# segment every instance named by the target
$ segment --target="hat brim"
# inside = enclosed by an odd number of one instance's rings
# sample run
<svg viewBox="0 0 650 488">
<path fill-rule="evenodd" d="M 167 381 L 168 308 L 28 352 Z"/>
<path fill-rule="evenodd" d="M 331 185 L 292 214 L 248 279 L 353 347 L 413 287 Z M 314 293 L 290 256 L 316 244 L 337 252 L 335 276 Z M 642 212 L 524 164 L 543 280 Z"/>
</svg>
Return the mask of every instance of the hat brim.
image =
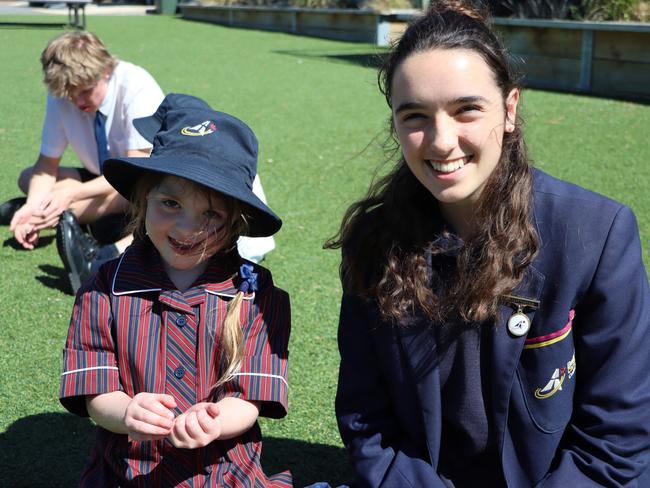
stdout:
<svg viewBox="0 0 650 488">
<path fill-rule="evenodd" d="M 270 236 L 279 231 L 282 225 L 281 219 L 247 187 L 233 181 L 225 175 L 220 179 L 213 166 L 210 170 L 198 160 L 191 158 L 179 165 L 178 157 L 170 157 L 158 156 L 151 158 L 117 158 L 105 160 L 103 168 L 103 174 L 109 183 L 126 199 L 130 199 L 137 182 L 144 172 L 155 172 L 184 178 L 238 200 L 249 207 L 248 230 L 244 235 L 251 237 L 263 237 Z"/>
<path fill-rule="evenodd" d="M 160 119 L 154 115 L 134 119 L 132 122 L 134 126 L 143 138 L 144 137 L 148 142 L 152 143 L 156 134 L 160 129 L 162 123 Z"/>
</svg>

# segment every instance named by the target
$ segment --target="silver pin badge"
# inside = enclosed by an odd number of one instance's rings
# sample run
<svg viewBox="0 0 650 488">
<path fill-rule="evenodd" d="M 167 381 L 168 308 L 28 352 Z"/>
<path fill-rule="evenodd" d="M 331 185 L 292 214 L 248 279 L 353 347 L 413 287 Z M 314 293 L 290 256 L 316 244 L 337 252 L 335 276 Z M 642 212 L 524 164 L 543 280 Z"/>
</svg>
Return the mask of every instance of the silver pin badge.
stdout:
<svg viewBox="0 0 650 488">
<path fill-rule="evenodd" d="M 507 324 L 508 329 L 511 334 L 517 337 L 523 336 L 527 334 L 530 328 L 531 323 L 529 318 L 523 312 L 522 308 L 520 306 L 517 311 L 512 315 L 510 317 Z"/>
<path fill-rule="evenodd" d="M 531 327 L 531 320 L 523 311 L 524 308 L 535 310 L 539 308 L 540 304 L 539 300 L 511 295 L 504 295 L 500 297 L 502 301 L 517 307 L 517 311 L 510 316 L 507 323 L 507 327 L 510 334 L 516 337 L 525 336 L 529 331 Z"/>
</svg>

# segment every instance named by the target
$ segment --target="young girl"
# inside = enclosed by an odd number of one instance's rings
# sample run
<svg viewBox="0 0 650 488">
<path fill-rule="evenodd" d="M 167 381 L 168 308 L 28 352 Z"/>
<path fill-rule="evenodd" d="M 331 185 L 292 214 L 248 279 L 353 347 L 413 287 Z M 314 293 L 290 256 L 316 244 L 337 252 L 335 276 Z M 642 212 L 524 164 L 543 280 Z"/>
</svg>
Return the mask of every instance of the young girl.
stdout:
<svg viewBox="0 0 650 488">
<path fill-rule="evenodd" d="M 64 354 L 60 401 L 68 410 L 79 415 L 90 415 L 99 427 L 91 462 L 82 477 L 81 486 L 140 486 L 285 487 L 293 485 L 289 472 L 267 478 L 260 467 L 261 437 L 257 415 L 279 418 L 287 414 L 287 346 L 290 328 L 289 295 L 273 285 L 269 271 L 241 259 L 235 249 L 238 235 L 267 236 L 279 231 L 281 220 L 251 192 L 257 164 L 257 141 L 249 127 L 230 115 L 205 109 L 168 111 L 156 136 L 151 158 L 109 159 L 104 166 L 106 179 L 132 203 L 135 240 L 119 260 L 109 262 L 78 291 Z"/>
<path fill-rule="evenodd" d="M 347 210 L 338 238 L 329 246 L 343 248 L 341 275 L 344 289 L 339 330 L 341 361 L 336 407 L 338 423 L 360 487 L 587 487 L 650 486 L 639 480 L 650 459 L 650 298 L 635 218 L 628 207 L 530 168 L 517 115 L 519 91 L 504 49 L 481 13 L 460 1 L 437 2 L 409 27 L 390 53 L 380 73 L 381 86 L 392 113 L 391 129 L 401 151 L 394 171 L 371 187 L 367 196 Z"/>
</svg>

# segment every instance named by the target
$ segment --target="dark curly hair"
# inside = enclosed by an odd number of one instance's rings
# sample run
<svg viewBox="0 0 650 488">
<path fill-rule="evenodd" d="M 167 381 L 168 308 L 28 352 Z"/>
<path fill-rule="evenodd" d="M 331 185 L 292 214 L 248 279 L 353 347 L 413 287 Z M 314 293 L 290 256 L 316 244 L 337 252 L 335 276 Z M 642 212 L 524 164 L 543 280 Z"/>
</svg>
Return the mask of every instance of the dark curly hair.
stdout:
<svg viewBox="0 0 650 488">
<path fill-rule="evenodd" d="M 391 172 L 371 185 L 366 196 L 347 210 L 338 233 L 325 244 L 325 248 L 342 248 L 341 278 L 345 292 L 376 300 L 384 319 L 403 323 L 418 309 L 438 322 L 451 314 L 465 322 L 479 323 L 496 317 L 499 297 L 512 291 L 523 277 L 526 268 L 535 257 L 539 247 L 537 233 L 531 221 L 532 205 L 532 174 L 519 120 L 512 132 L 505 132 L 500 160 L 486 183 L 477 203 L 475 229 L 450 249 L 448 237 L 434 223 L 442 220 L 437 200 L 413 175 L 400 152 L 391 118 L 389 144 L 397 158 L 396 165 Z M 466 49 L 480 55 L 492 71 L 505 105 L 508 94 L 518 86 L 518 80 L 509 62 L 507 52 L 488 24 L 487 12 L 476 8 L 472 3 L 460 1 L 437 1 L 427 12 L 412 23 L 398 42 L 394 44 L 378 75 L 379 86 L 392 108 L 392 82 L 396 69 L 411 54 L 436 49 Z M 453 267 L 441 268 L 449 255 L 456 261 Z M 444 286 L 432 286 L 432 280 L 444 281 Z M 435 265 L 429 266 L 427 262 L 429 255 Z M 448 278 L 449 269 L 453 269 L 453 278 Z"/>
</svg>

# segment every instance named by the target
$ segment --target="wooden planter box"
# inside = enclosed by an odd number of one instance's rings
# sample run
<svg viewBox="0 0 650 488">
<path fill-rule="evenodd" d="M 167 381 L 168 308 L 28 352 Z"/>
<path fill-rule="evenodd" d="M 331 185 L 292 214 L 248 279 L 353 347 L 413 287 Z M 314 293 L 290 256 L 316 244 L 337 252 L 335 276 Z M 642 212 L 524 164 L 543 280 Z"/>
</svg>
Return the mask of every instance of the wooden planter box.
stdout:
<svg viewBox="0 0 650 488">
<path fill-rule="evenodd" d="M 377 43 L 378 21 L 378 14 L 372 11 L 337 9 L 312 9 L 275 7 L 217 6 L 180 5 L 180 10 L 183 18 L 217 23 L 230 26 L 287 32 L 302 35 L 366 43 Z"/>
<path fill-rule="evenodd" d="M 650 100 L 650 24 L 621 22 L 586 22 L 500 18 L 494 18 L 493 23 L 516 60 L 521 61 L 525 84 L 534 87 L 635 99 Z M 277 7 L 213 6 L 180 4 L 182 18 L 216 23 L 230 26 L 287 32 L 303 35 L 357 42 L 373 43 L 382 47 L 400 36 L 409 21 L 418 15 L 417 11 L 407 11 L 383 13 L 367 10 L 281 8 Z"/>
<path fill-rule="evenodd" d="M 619 22 L 580 22 L 495 18 L 494 23 L 512 54 L 523 61 L 522 70 L 525 74 L 525 83 L 530 86 L 628 98 L 650 100 L 650 24 Z"/>
</svg>

